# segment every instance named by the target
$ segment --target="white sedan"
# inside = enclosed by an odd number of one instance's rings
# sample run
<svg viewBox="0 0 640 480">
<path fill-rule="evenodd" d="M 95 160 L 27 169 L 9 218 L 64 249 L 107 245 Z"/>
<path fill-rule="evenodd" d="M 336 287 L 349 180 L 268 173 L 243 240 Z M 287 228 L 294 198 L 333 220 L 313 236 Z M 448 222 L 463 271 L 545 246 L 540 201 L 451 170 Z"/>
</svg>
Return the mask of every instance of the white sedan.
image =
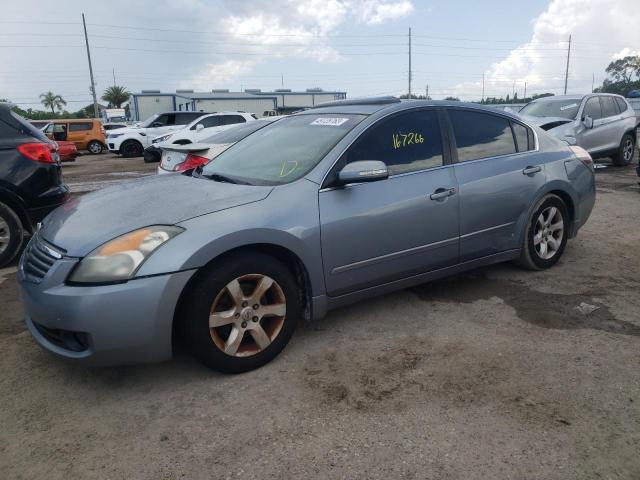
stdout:
<svg viewBox="0 0 640 480">
<path fill-rule="evenodd" d="M 209 162 L 235 143 L 276 120 L 282 117 L 266 117 L 256 121 L 233 126 L 225 131 L 218 132 L 200 142 L 179 145 L 171 144 L 163 144 L 160 164 L 157 170 L 157 174 L 180 173 L 194 169 Z"/>
</svg>

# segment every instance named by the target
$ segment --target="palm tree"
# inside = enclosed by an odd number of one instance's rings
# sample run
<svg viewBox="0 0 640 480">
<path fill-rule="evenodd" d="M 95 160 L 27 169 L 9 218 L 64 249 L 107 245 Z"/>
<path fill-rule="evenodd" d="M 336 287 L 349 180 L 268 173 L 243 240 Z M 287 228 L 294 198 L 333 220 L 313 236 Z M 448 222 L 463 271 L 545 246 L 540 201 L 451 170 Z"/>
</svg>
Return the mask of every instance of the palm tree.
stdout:
<svg viewBox="0 0 640 480">
<path fill-rule="evenodd" d="M 53 114 L 55 114 L 55 109 L 62 110 L 62 107 L 66 105 L 67 103 L 61 96 L 54 93 L 50 91 L 46 92 L 47 93 L 40 94 L 41 102 L 46 108 L 50 108 Z"/>
<path fill-rule="evenodd" d="M 101 98 L 109 103 L 109 106 L 113 108 L 121 108 L 122 103 L 126 102 L 129 98 L 130 94 L 125 87 L 115 85 L 107 88 L 104 92 Z"/>
</svg>

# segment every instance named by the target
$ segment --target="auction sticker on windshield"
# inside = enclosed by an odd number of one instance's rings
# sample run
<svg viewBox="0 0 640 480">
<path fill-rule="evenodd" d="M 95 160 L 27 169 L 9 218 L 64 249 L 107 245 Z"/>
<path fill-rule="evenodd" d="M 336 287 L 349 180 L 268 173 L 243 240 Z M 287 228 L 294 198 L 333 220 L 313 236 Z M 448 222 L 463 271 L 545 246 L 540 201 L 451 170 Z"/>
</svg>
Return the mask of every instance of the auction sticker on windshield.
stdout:
<svg viewBox="0 0 640 480">
<path fill-rule="evenodd" d="M 310 125 L 333 126 L 339 126 L 343 124 L 349 120 L 348 118 L 323 117 L 322 117 L 320 117 L 311 122 Z"/>
<path fill-rule="evenodd" d="M 564 105 L 566 106 L 561 106 L 560 109 L 562 111 L 572 108 L 576 107 L 579 105 L 576 103 L 572 103 L 574 104 Z"/>
</svg>

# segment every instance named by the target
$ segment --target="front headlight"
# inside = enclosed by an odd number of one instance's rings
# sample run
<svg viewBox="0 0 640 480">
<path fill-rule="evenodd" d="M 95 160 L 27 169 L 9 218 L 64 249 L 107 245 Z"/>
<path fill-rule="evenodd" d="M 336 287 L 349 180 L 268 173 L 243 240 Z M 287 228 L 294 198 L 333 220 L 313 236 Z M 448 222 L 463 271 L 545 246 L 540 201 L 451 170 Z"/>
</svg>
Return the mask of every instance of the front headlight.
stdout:
<svg viewBox="0 0 640 480">
<path fill-rule="evenodd" d="M 175 226 L 161 226 L 148 227 L 134 231 L 116 238 L 102 245 L 81 260 L 69 277 L 69 283 L 109 283 L 126 281 L 132 278 L 143 263 L 156 249 L 172 238 L 185 230 Z"/>
<path fill-rule="evenodd" d="M 172 134 L 168 134 L 161 137 L 156 138 L 152 140 L 152 144 L 153 142 L 154 144 L 166 141 L 172 136 Z"/>
</svg>

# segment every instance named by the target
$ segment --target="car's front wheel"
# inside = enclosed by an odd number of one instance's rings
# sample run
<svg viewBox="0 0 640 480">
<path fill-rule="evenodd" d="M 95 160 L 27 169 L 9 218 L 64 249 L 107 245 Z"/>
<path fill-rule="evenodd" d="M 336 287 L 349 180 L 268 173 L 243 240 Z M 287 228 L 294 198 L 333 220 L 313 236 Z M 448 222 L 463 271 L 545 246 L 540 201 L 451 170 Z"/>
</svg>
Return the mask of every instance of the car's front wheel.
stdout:
<svg viewBox="0 0 640 480">
<path fill-rule="evenodd" d="M 516 262 L 520 266 L 533 270 L 540 270 L 549 268 L 555 264 L 563 254 L 568 237 L 569 223 L 569 217 L 567 207 L 561 198 L 549 193 L 538 202 L 529 220 L 523 244 L 521 256 Z"/>
<path fill-rule="evenodd" d="M 301 314 L 300 297 L 296 281 L 287 267 L 273 257 L 257 252 L 230 255 L 203 271 L 189 287 L 183 306 L 181 322 L 186 341 L 196 358 L 210 368 L 227 373 L 241 373 L 260 367 L 278 355 L 290 340 Z"/>
<path fill-rule="evenodd" d="M 618 166 L 625 166 L 629 164 L 632 160 L 635 152 L 635 140 L 632 134 L 626 133 L 623 137 L 620 144 L 618 151 L 612 158 L 614 164 Z"/>
<path fill-rule="evenodd" d="M 126 158 L 138 157 L 143 155 L 144 150 L 142 144 L 136 140 L 127 140 L 122 143 L 120 149 L 121 155 Z"/>
</svg>

